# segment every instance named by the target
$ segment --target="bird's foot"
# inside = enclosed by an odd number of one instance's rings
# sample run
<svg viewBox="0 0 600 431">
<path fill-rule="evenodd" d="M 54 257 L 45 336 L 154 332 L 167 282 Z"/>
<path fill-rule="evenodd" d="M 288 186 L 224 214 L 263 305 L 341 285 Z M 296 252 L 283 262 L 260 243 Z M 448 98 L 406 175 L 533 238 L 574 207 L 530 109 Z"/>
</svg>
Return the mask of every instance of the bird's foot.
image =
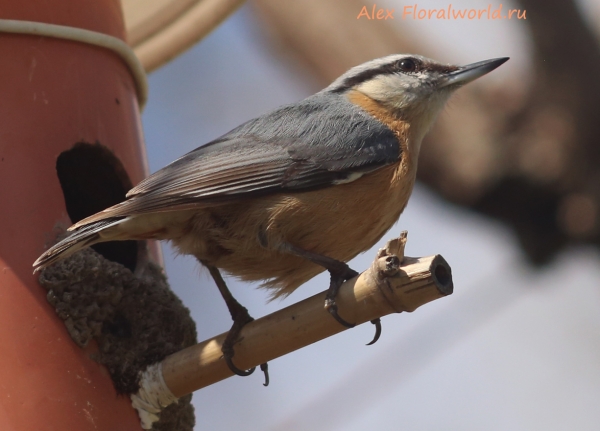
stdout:
<svg viewBox="0 0 600 431">
<path fill-rule="evenodd" d="M 329 289 L 326 295 L 324 307 L 336 320 L 340 324 L 348 328 L 352 328 L 356 325 L 349 322 L 339 316 L 338 309 L 335 299 L 342 284 L 346 281 L 357 276 L 357 272 L 353 270 L 344 262 L 322 255 L 304 250 L 289 243 L 284 243 L 281 247 L 281 251 L 301 257 L 325 268 L 329 271 L 331 278 Z M 375 319 L 371 321 L 376 327 L 376 332 L 372 341 L 366 345 L 374 344 L 378 340 L 381 333 L 381 324 L 379 319 Z"/>
<path fill-rule="evenodd" d="M 218 268 L 205 261 L 201 261 L 209 271 L 215 282 L 225 302 L 233 320 L 233 324 L 229 332 L 222 345 L 222 351 L 224 359 L 229 369 L 235 374 L 241 376 L 249 376 L 254 372 L 255 367 L 249 370 L 241 370 L 233 364 L 234 350 L 233 346 L 240 340 L 240 334 L 243 327 L 247 324 L 254 320 L 249 314 L 247 309 L 240 304 L 233 296 L 229 290 Z M 269 382 L 268 367 L 267 362 L 259 366 L 265 375 L 265 381 L 264 386 L 268 386 Z"/>
<path fill-rule="evenodd" d="M 254 320 L 249 314 L 246 308 L 242 306 L 238 303 L 236 307 L 230 307 L 230 311 L 234 322 L 222 346 L 222 351 L 224 359 L 229 369 L 236 375 L 245 377 L 250 375 L 255 371 L 255 367 L 248 370 L 242 370 L 235 366 L 233 362 L 234 353 L 234 345 L 240 340 L 240 334 L 243 327 L 247 324 Z M 265 378 L 264 386 L 268 386 L 269 382 L 268 363 L 260 364 L 260 369 L 264 372 Z"/>
<path fill-rule="evenodd" d="M 352 328 L 357 325 L 348 322 L 338 315 L 338 308 L 335 299 L 343 282 L 355 277 L 359 274 L 350 268 L 345 263 L 339 262 L 341 264 L 339 268 L 329 270 L 331 277 L 330 286 L 326 295 L 324 308 L 333 316 L 338 323 L 348 328 Z M 381 322 L 379 318 L 370 321 L 375 325 L 376 329 L 373 340 L 366 345 L 373 345 L 379 338 L 381 334 Z"/>
<path fill-rule="evenodd" d="M 336 298 L 342 284 L 346 281 L 358 275 L 357 272 L 348 267 L 348 265 L 342 262 L 337 262 L 337 268 L 329 268 L 330 276 L 330 285 L 325 298 L 324 308 L 342 325 L 348 328 L 354 328 L 355 324 L 350 323 L 338 315 L 338 309 L 335 298 Z"/>
</svg>

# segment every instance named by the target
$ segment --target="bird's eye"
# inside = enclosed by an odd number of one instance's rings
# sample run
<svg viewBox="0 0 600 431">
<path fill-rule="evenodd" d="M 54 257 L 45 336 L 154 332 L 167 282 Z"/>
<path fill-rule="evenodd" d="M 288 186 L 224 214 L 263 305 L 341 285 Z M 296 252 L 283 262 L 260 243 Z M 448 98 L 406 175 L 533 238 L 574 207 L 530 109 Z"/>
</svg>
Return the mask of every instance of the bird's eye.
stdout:
<svg viewBox="0 0 600 431">
<path fill-rule="evenodd" d="M 405 72 L 413 72 L 417 70 L 417 64 L 414 59 L 408 58 L 406 58 L 399 61 L 398 64 L 400 71 Z"/>
</svg>

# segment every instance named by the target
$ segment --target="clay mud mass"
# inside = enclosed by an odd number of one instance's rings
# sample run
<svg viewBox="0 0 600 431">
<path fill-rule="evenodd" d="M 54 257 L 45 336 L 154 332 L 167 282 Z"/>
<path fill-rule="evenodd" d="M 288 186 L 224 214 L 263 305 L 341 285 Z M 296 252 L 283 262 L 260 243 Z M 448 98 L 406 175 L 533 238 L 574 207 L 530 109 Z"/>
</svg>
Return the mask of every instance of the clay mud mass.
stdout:
<svg viewBox="0 0 600 431">
<path fill-rule="evenodd" d="M 47 298 L 63 321 L 73 340 L 80 346 L 85 346 L 94 338 L 97 342 L 100 351 L 92 358 L 108 369 L 118 393 L 125 395 L 137 392 L 139 388 L 139 372 L 169 355 L 198 342 L 195 325 L 188 310 L 170 289 L 160 267 L 151 263 L 146 264 L 138 276 L 120 264 L 108 260 L 91 249 L 86 249 L 42 271 L 38 282 L 48 291 Z M 180 399 L 178 403 L 168 406 L 161 414 L 161 419 L 152 429 L 162 431 L 192 431 L 195 420 L 190 395 Z"/>
</svg>

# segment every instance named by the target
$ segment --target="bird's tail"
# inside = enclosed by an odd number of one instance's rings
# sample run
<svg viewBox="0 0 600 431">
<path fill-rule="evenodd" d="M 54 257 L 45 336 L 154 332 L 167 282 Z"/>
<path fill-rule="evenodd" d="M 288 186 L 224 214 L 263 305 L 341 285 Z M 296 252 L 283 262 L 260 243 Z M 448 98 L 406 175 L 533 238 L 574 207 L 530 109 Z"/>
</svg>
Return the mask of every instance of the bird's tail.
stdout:
<svg viewBox="0 0 600 431">
<path fill-rule="evenodd" d="M 63 259 L 88 246 L 101 242 L 110 241 L 114 239 L 109 228 L 119 224 L 124 221 L 127 217 L 114 217 L 95 222 L 76 228 L 69 236 L 65 238 L 45 252 L 33 263 L 34 273 L 56 262 Z"/>
</svg>

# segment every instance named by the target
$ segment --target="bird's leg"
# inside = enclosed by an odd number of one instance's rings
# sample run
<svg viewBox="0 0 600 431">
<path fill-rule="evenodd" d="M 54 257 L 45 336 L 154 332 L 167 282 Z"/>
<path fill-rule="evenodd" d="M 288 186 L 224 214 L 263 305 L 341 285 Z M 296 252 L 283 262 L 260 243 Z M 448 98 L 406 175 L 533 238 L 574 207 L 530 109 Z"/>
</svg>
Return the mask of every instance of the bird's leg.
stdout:
<svg viewBox="0 0 600 431">
<path fill-rule="evenodd" d="M 342 284 L 346 281 L 358 275 L 358 273 L 350 268 L 347 264 L 338 260 L 302 249 L 288 243 L 284 243 L 282 249 L 286 252 L 308 260 L 327 269 L 330 274 L 330 285 L 325 298 L 325 309 L 342 325 L 352 329 L 356 324 L 349 323 L 338 315 L 338 308 L 335 299 Z M 380 319 L 375 319 L 371 321 L 376 327 L 376 333 L 374 338 L 368 345 L 374 344 L 378 340 L 381 333 L 381 326 Z"/>
<path fill-rule="evenodd" d="M 240 304 L 233 296 L 229 290 L 218 269 L 215 267 L 204 262 L 201 262 L 207 267 L 219 290 L 225 302 L 233 320 L 233 324 L 222 346 L 222 351 L 225 361 L 232 372 L 240 376 L 248 376 L 254 372 L 255 368 L 245 371 L 238 368 L 234 365 L 232 359 L 235 353 L 233 347 L 235 343 L 239 340 L 239 336 L 242 329 L 246 324 L 254 320 L 249 314 L 247 309 Z M 268 364 L 266 363 L 259 366 L 265 375 L 265 381 L 264 386 L 268 386 L 269 382 L 268 368 Z"/>
</svg>

